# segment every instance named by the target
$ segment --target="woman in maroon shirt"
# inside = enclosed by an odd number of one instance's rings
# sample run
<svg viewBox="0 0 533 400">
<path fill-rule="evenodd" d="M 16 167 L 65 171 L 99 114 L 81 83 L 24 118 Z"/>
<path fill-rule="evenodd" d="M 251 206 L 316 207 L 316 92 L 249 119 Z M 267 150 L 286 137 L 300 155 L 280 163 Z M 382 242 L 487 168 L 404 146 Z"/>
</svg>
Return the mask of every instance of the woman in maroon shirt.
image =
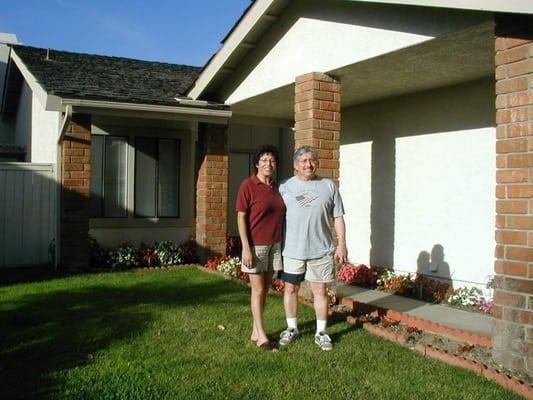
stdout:
<svg viewBox="0 0 533 400">
<path fill-rule="evenodd" d="M 285 213 L 285 206 L 279 193 L 277 185 L 273 178 L 278 158 L 278 150 L 272 145 L 263 145 L 255 151 L 254 162 L 256 173 L 242 182 L 236 200 L 237 221 L 239 233 L 242 244 L 242 263 L 241 270 L 249 274 L 251 287 L 251 308 L 253 320 L 251 339 L 260 348 L 267 350 L 275 350 L 275 344 L 270 342 L 265 332 L 263 318 L 266 299 L 274 271 L 282 270 L 281 247 L 283 220 Z"/>
</svg>

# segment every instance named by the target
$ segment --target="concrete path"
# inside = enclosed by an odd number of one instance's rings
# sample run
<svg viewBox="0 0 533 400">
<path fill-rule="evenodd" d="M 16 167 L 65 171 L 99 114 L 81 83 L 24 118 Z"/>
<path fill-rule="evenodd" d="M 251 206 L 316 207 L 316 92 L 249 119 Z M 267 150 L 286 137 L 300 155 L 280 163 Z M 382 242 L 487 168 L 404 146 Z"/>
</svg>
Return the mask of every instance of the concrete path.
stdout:
<svg viewBox="0 0 533 400">
<path fill-rule="evenodd" d="M 346 297 L 359 302 L 368 304 L 405 313 L 452 328 L 458 329 L 469 332 L 488 337 L 492 337 L 492 317 L 486 315 L 464 311 L 441 305 L 428 303 L 384 292 L 348 285 L 341 284 L 337 286 L 337 298 Z"/>
</svg>

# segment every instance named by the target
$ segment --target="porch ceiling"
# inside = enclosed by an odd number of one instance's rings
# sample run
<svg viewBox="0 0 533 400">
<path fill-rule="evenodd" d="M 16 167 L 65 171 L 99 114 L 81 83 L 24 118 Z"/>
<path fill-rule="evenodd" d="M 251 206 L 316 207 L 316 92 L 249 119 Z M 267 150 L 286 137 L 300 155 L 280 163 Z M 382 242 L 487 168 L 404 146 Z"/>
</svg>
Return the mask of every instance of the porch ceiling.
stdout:
<svg viewBox="0 0 533 400">
<path fill-rule="evenodd" d="M 422 43 L 337 69 L 325 72 L 340 79 L 343 108 L 387 98 L 494 76 L 494 26 L 491 22 L 479 26 L 433 39 Z M 258 116 L 293 120 L 294 84 L 290 84 L 231 105 L 233 115 Z"/>
</svg>

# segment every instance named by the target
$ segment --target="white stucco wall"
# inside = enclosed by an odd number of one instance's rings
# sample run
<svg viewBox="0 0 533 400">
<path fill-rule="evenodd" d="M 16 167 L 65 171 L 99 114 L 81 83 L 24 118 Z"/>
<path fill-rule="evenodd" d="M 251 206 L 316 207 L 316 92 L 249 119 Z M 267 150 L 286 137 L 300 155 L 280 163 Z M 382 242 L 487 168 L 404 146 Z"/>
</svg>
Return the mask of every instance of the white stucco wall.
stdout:
<svg viewBox="0 0 533 400">
<path fill-rule="evenodd" d="M 26 157 L 25 161 L 29 162 L 30 161 L 30 151 L 29 153 L 31 138 L 32 120 L 32 93 L 30 88 L 25 81 L 23 83 L 16 115 L 14 129 L 13 143 L 17 145 L 24 146 L 26 150 Z"/>
<path fill-rule="evenodd" d="M 445 33 L 457 30 L 481 22 L 482 15 L 474 13 L 461 13 L 452 10 L 415 8 L 343 2 L 322 1 L 293 2 L 284 12 L 281 19 L 262 40 L 256 49 L 252 51 L 241 69 L 231 75 L 238 83 L 228 81 L 223 90 L 225 101 L 232 104 L 268 91 L 293 83 L 296 76 L 312 71 L 326 72 L 332 70 L 423 42 Z"/>
<path fill-rule="evenodd" d="M 413 272 L 420 271 L 427 274 L 452 279 L 455 286 L 485 283 L 488 275 L 493 274 L 494 257 L 495 177 L 494 145 L 495 137 L 493 102 L 494 97 L 493 82 L 488 80 L 474 82 L 346 109 L 342 113 L 340 189 L 345 203 L 349 257 L 351 261 L 383 266 L 392 266 L 398 271 Z M 427 262 L 417 265 L 424 257 L 431 258 L 431 251 L 437 271 L 432 271 Z M 435 252 L 441 245 L 445 258 L 438 261 Z"/>
<path fill-rule="evenodd" d="M 31 118 L 31 124 L 32 132 L 30 153 L 31 151 L 31 162 L 46 163 L 56 163 L 57 151 L 57 142 L 59 134 L 60 117 L 59 112 L 53 111 L 46 111 L 37 96 L 33 95 Z"/>
</svg>

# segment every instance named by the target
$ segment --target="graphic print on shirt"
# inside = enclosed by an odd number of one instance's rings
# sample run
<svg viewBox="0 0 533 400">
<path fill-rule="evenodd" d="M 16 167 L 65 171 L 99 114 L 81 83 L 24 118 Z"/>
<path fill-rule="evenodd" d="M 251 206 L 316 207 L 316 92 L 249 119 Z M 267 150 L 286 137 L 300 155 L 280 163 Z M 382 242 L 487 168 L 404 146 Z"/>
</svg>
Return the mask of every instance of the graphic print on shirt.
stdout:
<svg viewBox="0 0 533 400">
<path fill-rule="evenodd" d="M 318 197 L 319 199 L 319 195 L 317 192 L 305 191 L 295 196 L 297 203 L 300 207 L 311 207 L 314 200 L 315 201 Z"/>
</svg>

